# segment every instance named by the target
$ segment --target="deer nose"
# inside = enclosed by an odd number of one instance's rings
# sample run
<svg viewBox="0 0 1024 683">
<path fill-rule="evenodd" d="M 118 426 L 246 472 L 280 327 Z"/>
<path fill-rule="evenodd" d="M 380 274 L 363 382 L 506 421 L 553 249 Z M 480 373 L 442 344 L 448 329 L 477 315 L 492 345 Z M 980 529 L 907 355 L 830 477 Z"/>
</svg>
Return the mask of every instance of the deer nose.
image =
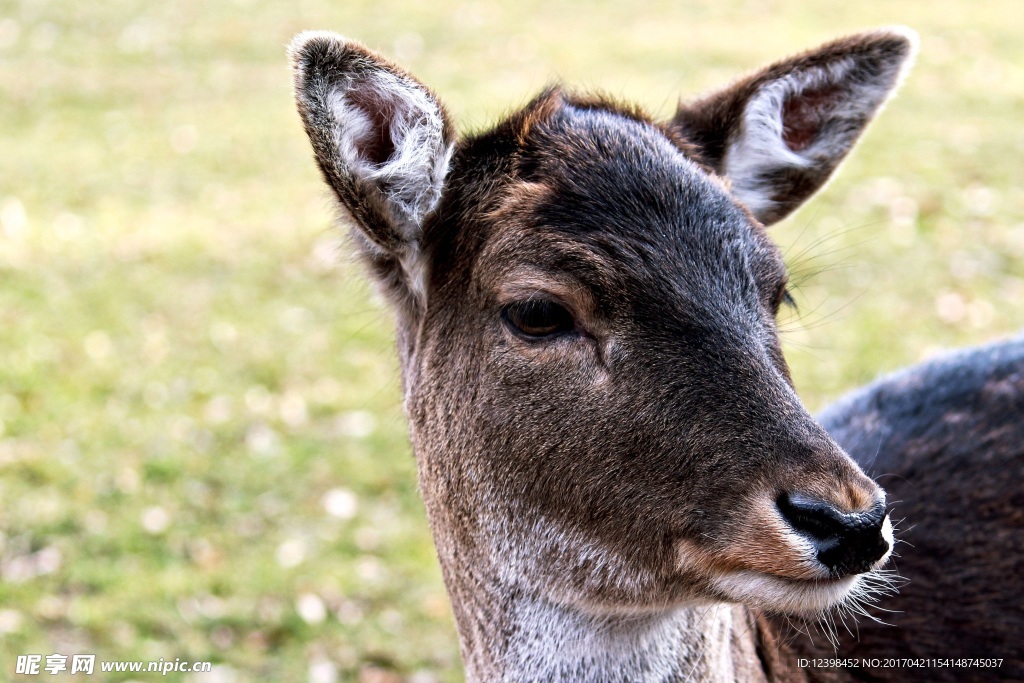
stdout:
<svg viewBox="0 0 1024 683">
<path fill-rule="evenodd" d="M 784 519 L 793 529 L 811 542 L 816 551 L 818 561 L 825 566 L 833 577 L 838 578 L 865 572 L 889 551 L 891 546 L 891 528 L 886 511 L 884 494 L 871 508 L 864 512 L 843 512 L 831 503 L 804 494 L 784 493 L 778 499 L 777 506 Z"/>
</svg>

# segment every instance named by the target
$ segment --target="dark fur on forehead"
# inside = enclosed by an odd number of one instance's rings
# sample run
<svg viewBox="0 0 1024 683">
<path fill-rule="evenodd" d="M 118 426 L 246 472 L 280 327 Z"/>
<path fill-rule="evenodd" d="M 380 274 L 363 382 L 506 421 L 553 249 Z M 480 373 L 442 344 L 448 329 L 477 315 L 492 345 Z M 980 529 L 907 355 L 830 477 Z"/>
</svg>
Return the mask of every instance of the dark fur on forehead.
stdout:
<svg viewBox="0 0 1024 683">
<path fill-rule="evenodd" d="M 563 95 L 563 103 L 579 110 L 602 110 L 650 126 L 656 129 L 663 135 L 686 156 L 709 172 L 712 171 L 712 167 L 704 163 L 699 147 L 695 145 L 682 134 L 677 127 L 669 123 L 658 122 L 642 106 L 618 101 L 604 94 L 598 93 L 577 94 Z"/>
<path fill-rule="evenodd" d="M 711 172 L 711 167 L 703 162 L 699 149 L 682 135 L 677 125 L 658 122 L 640 105 L 620 101 L 600 92 L 582 93 L 566 91 L 561 85 L 550 85 L 527 104 L 485 133 L 464 141 L 464 149 L 474 148 L 474 143 L 487 142 L 493 143 L 499 140 L 515 143 L 515 149 L 505 150 L 514 153 L 529 145 L 530 141 L 561 111 L 568 107 L 580 110 L 604 111 L 645 125 L 657 130 L 684 154 Z"/>
<path fill-rule="evenodd" d="M 765 298 L 785 277 L 785 270 L 774 244 L 744 206 L 733 201 L 722 181 L 700 162 L 692 146 L 671 129 L 658 124 L 645 111 L 599 95 L 574 95 L 554 86 L 487 132 L 462 142 L 455 163 L 464 168 L 452 176 L 460 179 L 458 191 L 452 193 L 451 209 L 463 216 L 472 213 L 463 202 L 482 202 L 485 216 L 505 207 L 505 220 L 515 221 L 514 231 L 532 230 L 554 244 L 567 238 L 600 256 L 605 277 L 616 271 L 642 275 L 645 285 L 635 287 L 650 294 L 652 286 L 668 300 L 679 300 L 678 286 L 688 280 L 693 294 L 718 277 L 720 285 L 727 281 L 756 298 Z M 483 246 L 491 226 L 483 225 L 448 236 L 473 251 Z M 557 247 L 530 250 L 536 265 L 549 258 L 553 269 L 562 249 Z M 451 273 L 453 264 L 436 269 L 441 273 Z M 590 286 L 601 289 L 594 280 L 584 277 Z M 761 292 L 747 289 L 753 283 Z M 438 249 L 441 256 L 451 249 Z"/>
<path fill-rule="evenodd" d="M 579 93 L 566 91 L 561 85 L 550 85 L 528 103 L 488 130 L 462 139 L 459 143 L 459 155 L 464 163 L 471 161 L 466 157 L 475 157 L 476 164 L 488 158 L 491 163 L 497 163 L 501 160 L 520 161 L 522 151 L 553 118 L 567 106 L 581 110 L 600 110 L 649 126 L 662 134 L 683 153 L 708 171 L 712 170 L 711 166 L 705 164 L 698 148 L 681 134 L 679 128 L 671 123 L 660 123 L 639 105 L 622 102 L 602 93 Z M 521 166 L 515 164 L 509 170 L 513 176 L 524 180 Z"/>
</svg>

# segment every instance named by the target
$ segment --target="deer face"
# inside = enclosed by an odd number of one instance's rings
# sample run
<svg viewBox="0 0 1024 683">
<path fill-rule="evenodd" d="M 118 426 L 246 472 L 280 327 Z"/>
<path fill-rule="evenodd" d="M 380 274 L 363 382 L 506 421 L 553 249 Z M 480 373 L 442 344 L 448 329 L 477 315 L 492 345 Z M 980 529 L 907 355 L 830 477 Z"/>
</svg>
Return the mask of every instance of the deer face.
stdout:
<svg viewBox="0 0 1024 683">
<path fill-rule="evenodd" d="M 762 225 L 783 217 L 826 180 L 894 85 L 911 45 L 900 33 L 875 33 L 840 41 L 775 66 L 689 107 L 664 124 L 610 102 L 548 92 L 492 130 L 457 142 L 437 98 L 405 72 L 358 46 L 325 34 L 302 35 L 293 46 L 298 104 L 324 176 L 352 217 L 364 256 L 396 308 L 410 429 L 427 507 L 450 591 L 458 592 L 452 573 L 483 568 L 503 585 L 596 612 L 644 610 L 708 600 L 734 601 L 791 612 L 815 612 L 841 601 L 864 573 L 886 561 L 892 542 L 883 494 L 805 412 L 791 385 L 773 320 L 786 294 L 786 267 Z"/>
</svg>

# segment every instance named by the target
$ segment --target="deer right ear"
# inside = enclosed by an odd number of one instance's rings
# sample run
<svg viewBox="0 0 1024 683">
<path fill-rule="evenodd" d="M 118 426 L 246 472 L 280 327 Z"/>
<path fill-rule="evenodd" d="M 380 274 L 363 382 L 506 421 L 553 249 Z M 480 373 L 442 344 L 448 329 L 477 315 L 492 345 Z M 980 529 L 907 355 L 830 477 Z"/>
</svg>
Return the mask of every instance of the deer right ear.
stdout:
<svg viewBox="0 0 1024 683">
<path fill-rule="evenodd" d="M 305 32 L 296 36 L 289 47 L 297 106 L 323 177 L 363 234 L 375 246 L 388 255 L 404 261 L 410 250 L 416 250 L 424 221 L 438 205 L 454 144 L 455 132 L 441 104 L 428 89 L 403 70 L 360 45 L 328 32 Z"/>
<path fill-rule="evenodd" d="M 697 102 L 682 105 L 669 125 L 696 145 L 702 158 L 731 183 L 733 193 L 766 226 L 783 218 L 818 190 L 829 178 L 898 83 L 916 49 L 916 34 L 907 28 L 895 27 L 847 37 L 775 64 Z"/>
</svg>

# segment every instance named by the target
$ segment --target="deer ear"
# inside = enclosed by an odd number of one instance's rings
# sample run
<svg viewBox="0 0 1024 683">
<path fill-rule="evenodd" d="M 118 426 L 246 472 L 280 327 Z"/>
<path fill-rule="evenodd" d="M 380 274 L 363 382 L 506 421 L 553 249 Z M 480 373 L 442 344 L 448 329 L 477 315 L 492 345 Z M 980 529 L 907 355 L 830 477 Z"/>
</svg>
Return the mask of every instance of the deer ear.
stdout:
<svg viewBox="0 0 1024 683">
<path fill-rule="evenodd" d="M 706 162 L 730 181 L 733 193 L 764 224 L 774 223 L 789 214 L 825 183 L 902 78 L 916 50 L 917 38 L 913 31 L 899 27 L 850 36 L 773 65 L 725 89 L 693 103 L 681 105 L 670 125 L 693 142 Z"/>
<path fill-rule="evenodd" d="M 441 104 L 428 89 L 403 70 L 360 45 L 333 33 L 305 32 L 297 35 L 289 47 L 297 106 L 324 179 L 370 243 L 390 256 L 404 260 L 409 251 L 416 249 L 424 221 L 438 205 L 453 148 L 454 130 Z"/>
</svg>

